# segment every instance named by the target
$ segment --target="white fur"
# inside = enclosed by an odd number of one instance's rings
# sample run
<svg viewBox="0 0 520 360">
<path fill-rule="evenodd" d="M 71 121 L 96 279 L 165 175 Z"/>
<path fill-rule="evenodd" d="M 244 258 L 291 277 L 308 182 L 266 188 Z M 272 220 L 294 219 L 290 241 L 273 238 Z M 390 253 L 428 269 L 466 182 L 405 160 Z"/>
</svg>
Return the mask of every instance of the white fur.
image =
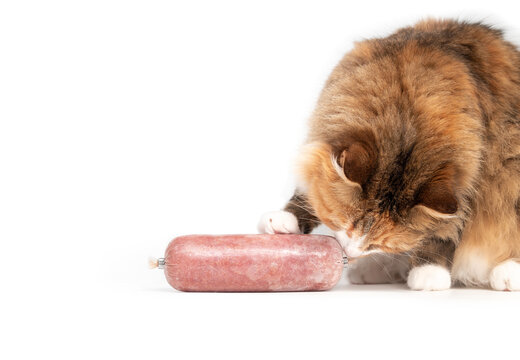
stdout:
<svg viewBox="0 0 520 360">
<path fill-rule="evenodd" d="M 493 269 L 490 274 L 489 280 L 489 284 L 493 289 L 501 291 L 509 291 L 511 290 L 516 291 L 520 290 L 520 264 L 513 260 L 509 260 L 500 264 Z"/>
<path fill-rule="evenodd" d="M 452 269 L 452 278 L 466 285 L 485 286 L 489 283 L 489 277 L 491 269 L 491 265 L 487 259 L 476 251 L 466 251 L 455 263 Z"/>
<path fill-rule="evenodd" d="M 349 237 L 345 231 L 339 230 L 341 231 L 335 231 L 335 236 L 349 258 L 355 258 L 360 256 L 364 253 L 360 248 L 363 242 L 364 237 L 359 237 L 355 236 Z"/>
<path fill-rule="evenodd" d="M 262 215 L 257 227 L 260 233 L 275 234 L 279 233 L 286 234 L 291 233 L 296 234 L 300 233 L 297 219 L 294 214 L 286 211 L 275 211 L 271 212 L 268 212 Z"/>
<path fill-rule="evenodd" d="M 429 216 L 440 219 L 451 219 L 456 218 L 459 216 L 455 214 L 445 214 L 437 211 L 421 204 L 415 206 L 416 208 L 421 210 L 428 214 Z"/>
<path fill-rule="evenodd" d="M 351 284 L 373 284 L 392 283 L 405 282 L 409 266 L 408 259 L 404 256 L 400 255 L 384 254 L 376 254 L 357 259 L 349 265 L 347 275 Z"/>
<path fill-rule="evenodd" d="M 382 252 L 379 250 L 375 250 L 365 251 L 361 250 L 365 240 L 366 235 L 358 236 L 354 234 L 351 236 L 347 235 L 346 231 L 341 230 L 339 231 L 335 231 L 334 235 L 342 247 L 348 258 L 356 258 L 361 256 L 365 256 L 374 253 Z"/>
<path fill-rule="evenodd" d="M 408 276 L 407 285 L 413 290 L 445 290 L 451 288 L 451 277 L 449 271 L 443 266 L 429 264 L 412 268 Z"/>
</svg>

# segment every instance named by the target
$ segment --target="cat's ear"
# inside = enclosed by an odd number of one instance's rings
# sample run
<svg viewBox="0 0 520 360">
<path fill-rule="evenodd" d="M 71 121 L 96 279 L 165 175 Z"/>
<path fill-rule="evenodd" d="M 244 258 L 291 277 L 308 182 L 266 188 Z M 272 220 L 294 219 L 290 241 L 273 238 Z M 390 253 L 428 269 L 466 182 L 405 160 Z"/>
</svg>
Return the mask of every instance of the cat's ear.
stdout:
<svg viewBox="0 0 520 360">
<path fill-rule="evenodd" d="M 458 208 L 458 202 L 455 193 L 454 186 L 453 169 L 449 168 L 441 171 L 432 179 L 421 187 L 418 192 L 416 198 L 416 206 L 430 215 L 439 218 L 454 218 Z"/>
<path fill-rule="evenodd" d="M 354 141 L 345 148 L 341 153 L 338 159 L 338 162 L 348 180 L 363 186 L 375 170 L 377 161 L 376 157 L 376 153 L 370 145 L 360 141 Z"/>
</svg>

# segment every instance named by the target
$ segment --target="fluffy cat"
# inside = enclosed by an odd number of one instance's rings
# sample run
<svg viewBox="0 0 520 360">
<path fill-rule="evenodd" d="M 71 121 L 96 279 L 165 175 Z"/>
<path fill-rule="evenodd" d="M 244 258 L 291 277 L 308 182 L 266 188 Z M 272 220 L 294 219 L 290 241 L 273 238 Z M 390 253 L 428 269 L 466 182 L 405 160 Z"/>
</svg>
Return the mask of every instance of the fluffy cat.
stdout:
<svg viewBox="0 0 520 360">
<path fill-rule="evenodd" d="M 365 283 L 406 281 L 412 290 L 446 290 L 455 282 L 501 290 L 520 290 L 520 189 L 520 53 L 512 44 L 504 40 L 500 31 L 482 24 L 442 20 L 428 20 L 400 30 L 388 37 L 359 42 L 338 64 L 327 81 L 310 120 L 308 138 L 299 157 L 298 175 L 300 184 L 284 210 L 265 214 L 260 221 L 259 230 L 266 233 L 309 232 L 321 223 L 332 229 L 347 255 L 355 260 L 349 274 L 350 282 Z"/>
</svg>

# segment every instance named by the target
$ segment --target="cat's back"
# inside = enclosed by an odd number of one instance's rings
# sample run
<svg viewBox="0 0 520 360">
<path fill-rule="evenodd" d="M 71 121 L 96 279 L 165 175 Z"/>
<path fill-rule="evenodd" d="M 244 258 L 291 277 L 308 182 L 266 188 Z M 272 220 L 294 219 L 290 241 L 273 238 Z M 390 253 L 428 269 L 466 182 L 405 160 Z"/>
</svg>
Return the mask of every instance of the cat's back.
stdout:
<svg viewBox="0 0 520 360">
<path fill-rule="evenodd" d="M 470 67 L 477 67 L 484 68 L 489 66 L 512 67 L 517 71 L 520 60 L 519 54 L 515 46 L 505 40 L 502 31 L 489 25 L 482 23 L 461 22 L 452 20 L 424 20 L 412 26 L 402 28 L 387 37 L 370 39 L 358 42 L 354 48 L 342 61 L 343 65 L 355 67 L 386 58 L 391 57 L 397 60 L 411 61 L 414 57 L 421 58 L 437 54 L 442 54 L 452 57 Z"/>
<path fill-rule="evenodd" d="M 493 122 L 501 122 L 505 126 L 520 128 L 520 56 L 516 47 L 504 39 L 501 31 L 487 25 L 449 20 L 425 20 L 413 26 L 400 29 L 388 37 L 365 40 L 357 43 L 352 51 L 345 55 L 328 79 L 311 122 L 311 138 L 330 138 L 331 132 L 352 119 L 362 119 L 373 122 L 380 122 L 381 127 L 402 125 L 404 121 L 416 128 L 426 126 L 434 119 L 445 120 L 448 129 L 458 124 L 468 126 L 468 131 L 483 131 Z M 467 119 L 464 125 L 460 119 Z"/>
</svg>

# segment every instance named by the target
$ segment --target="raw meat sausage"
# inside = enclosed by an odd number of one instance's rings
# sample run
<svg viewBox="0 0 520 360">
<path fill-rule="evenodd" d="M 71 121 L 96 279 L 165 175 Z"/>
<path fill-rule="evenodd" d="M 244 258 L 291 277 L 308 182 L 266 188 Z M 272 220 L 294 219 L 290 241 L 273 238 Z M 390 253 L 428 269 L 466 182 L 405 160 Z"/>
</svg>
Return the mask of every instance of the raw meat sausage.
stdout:
<svg viewBox="0 0 520 360">
<path fill-rule="evenodd" d="M 155 264 L 164 269 L 168 284 L 181 291 L 216 291 L 229 292 L 329 290 L 340 280 L 344 262 L 341 247 L 333 237 L 317 235 L 278 234 L 274 235 L 260 234 L 258 235 L 191 235 L 178 237 L 171 241 L 167 248 L 164 259 L 159 259 Z"/>
</svg>

